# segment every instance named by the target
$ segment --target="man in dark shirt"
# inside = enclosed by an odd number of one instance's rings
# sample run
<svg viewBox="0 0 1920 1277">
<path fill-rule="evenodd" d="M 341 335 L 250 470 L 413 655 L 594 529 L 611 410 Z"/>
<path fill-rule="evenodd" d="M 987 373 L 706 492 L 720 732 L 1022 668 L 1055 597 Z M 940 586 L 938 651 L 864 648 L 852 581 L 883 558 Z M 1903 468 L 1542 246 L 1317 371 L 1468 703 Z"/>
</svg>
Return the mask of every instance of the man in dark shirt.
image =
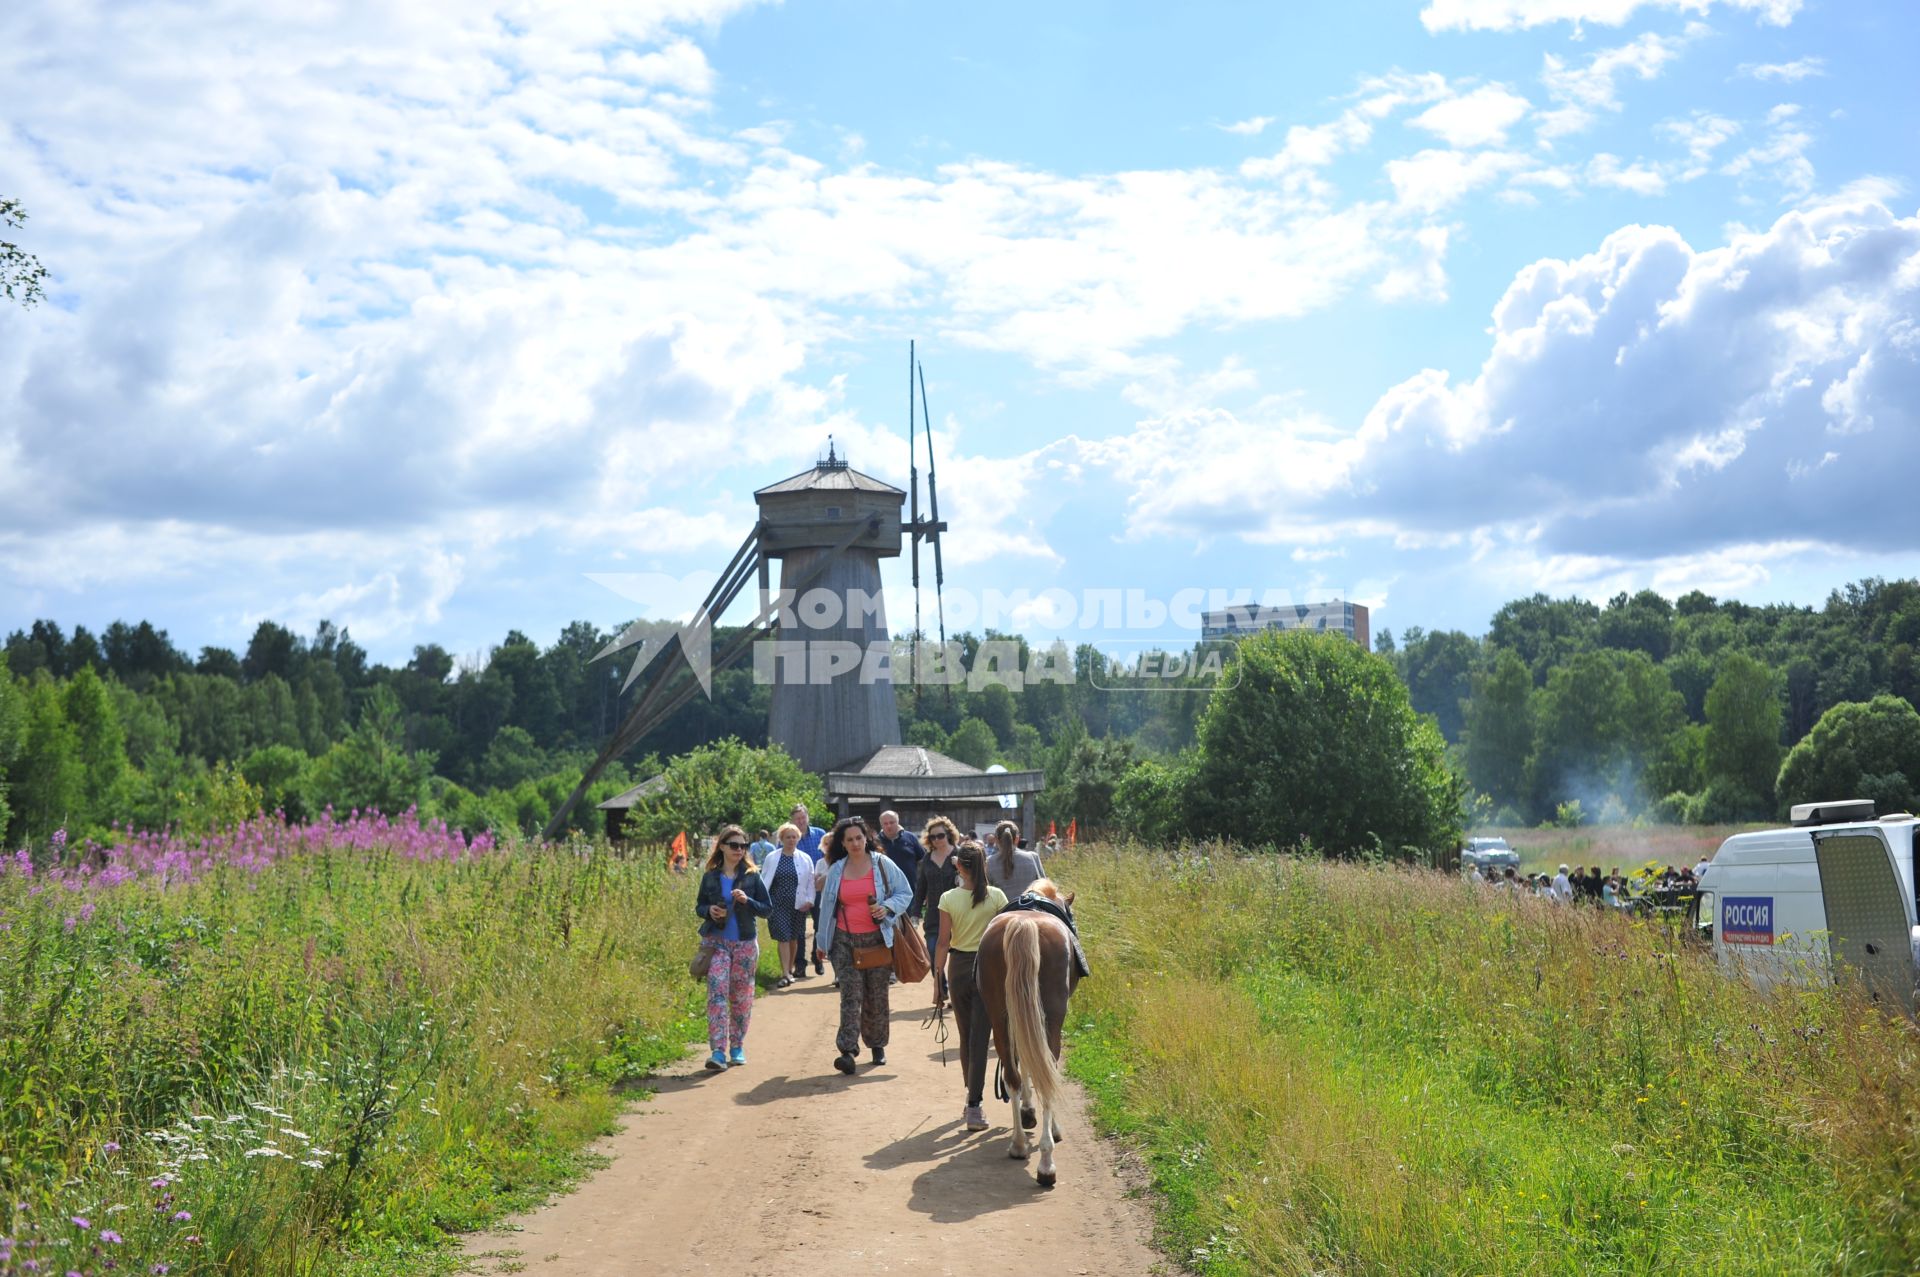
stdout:
<svg viewBox="0 0 1920 1277">
<path fill-rule="evenodd" d="M 885 853 L 893 863 L 905 873 L 909 882 L 917 882 L 920 862 L 925 855 L 925 849 L 917 835 L 903 827 L 896 812 L 889 810 L 881 812 L 879 840 Z"/>
</svg>

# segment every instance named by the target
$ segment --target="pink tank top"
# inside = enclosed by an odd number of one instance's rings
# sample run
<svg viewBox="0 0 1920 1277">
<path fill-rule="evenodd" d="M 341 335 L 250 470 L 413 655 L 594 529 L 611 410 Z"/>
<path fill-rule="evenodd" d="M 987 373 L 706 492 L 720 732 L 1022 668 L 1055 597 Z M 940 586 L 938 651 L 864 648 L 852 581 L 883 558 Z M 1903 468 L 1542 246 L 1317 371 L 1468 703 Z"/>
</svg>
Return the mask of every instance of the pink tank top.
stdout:
<svg viewBox="0 0 1920 1277">
<path fill-rule="evenodd" d="M 841 911 L 838 925 L 844 927 L 849 933 L 862 934 L 878 931 L 878 925 L 872 917 L 871 904 L 874 893 L 874 879 L 871 872 L 866 876 L 856 879 L 843 876 L 839 884 L 838 895 Z"/>
</svg>

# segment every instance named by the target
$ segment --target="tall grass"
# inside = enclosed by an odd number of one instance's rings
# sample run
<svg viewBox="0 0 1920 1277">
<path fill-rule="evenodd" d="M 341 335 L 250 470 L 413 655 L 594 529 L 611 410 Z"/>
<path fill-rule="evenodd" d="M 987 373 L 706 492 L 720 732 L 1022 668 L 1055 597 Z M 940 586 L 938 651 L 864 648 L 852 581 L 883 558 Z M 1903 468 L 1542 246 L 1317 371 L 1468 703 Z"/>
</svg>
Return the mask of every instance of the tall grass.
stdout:
<svg viewBox="0 0 1920 1277">
<path fill-rule="evenodd" d="M 1080 895 L 1080 921 L 1096 970 L 1074 999 L 1070 1068 L 1090 1086 L 1100 1120 L 1139 1141 L 1162 1195 L 1165 1242 L 1200 1270 L 1211 1273 L 1909 1273 L 1920 1267 L 1920 1057 L 1914 1032 L 1834 988 L 1762 994 L 1720 976 L 1710 960 L 1665 925 L 1496 893 L 1429 872 L 1287 860 L 1086 849 L 1049 866 Z"/>
<path fill-rule="evenodd" d="M 1474 830 L 1476 835 L 1503 836 L 1520 855 L 1523 870 L 1552 872 L 1558 864 L 1589 865 L 1631 873 L 1652 864 L 1657 867 L 1690 867 L 1704 856 L 1710 859 L 1727 837 L 1747 829 L 1767 827 L 1763 825 L 1676 826 L 1591 825 L 1573 829 L 1517 827 Z"/>
<path fill-rule="evenodd" d="M 19 862 L 0 872 L 0 1272 L 328 1273 L 354 1268 L 415 1272 L 451 1230 L 466 1229 L 576 1170 L 585 1140 L 608 1128 L 620 1103 L 614 1085 L 680 1053 L 697 1032 L 694 990 L 683 974 L 691 925 L 686 881 L 585 847 L 448 850 L 416 829 L 381 838 L 337 831 L 257 856 L 254 849 L 200 858 L 183 874 L 177 857 L 129 855 L 121 873 L 48 875 Z"/>
</svg>

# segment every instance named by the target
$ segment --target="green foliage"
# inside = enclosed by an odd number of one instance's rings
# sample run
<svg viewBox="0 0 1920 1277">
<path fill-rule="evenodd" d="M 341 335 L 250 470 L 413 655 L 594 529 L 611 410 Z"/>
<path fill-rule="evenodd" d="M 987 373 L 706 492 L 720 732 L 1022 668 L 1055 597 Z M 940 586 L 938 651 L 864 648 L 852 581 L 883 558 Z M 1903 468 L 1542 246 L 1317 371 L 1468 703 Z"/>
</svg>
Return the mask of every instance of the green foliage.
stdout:
<svg viewBox="0 0 1920 1277">
<path fill-rule="evenodd" d="M 670 761 L 664 769 L 665 787 L 658 795 L 645 798 L 630 811 L 627 823 L 628 837 L 662 843 L 684 829 L 694 840 L 713 833 L 724 824 L 737 823 L 748 829 L 775 828 L 787 819 L 794 805 L 804 803 L 812 813 L 827 810 L 820 782 L 777 746 L 755 749 L 733 738 L 693 750 Z"/>
<path fill-rule="evenodd" d="M 688 885 L 649 862 L 532 848 L 473 860 L 421 862 L 378 848 L 283 862 L 258 874 L 234 867 L 164 891 L 148 879 L 83 895 L 32 891 L 32 880 L 0 874 L 0 1075 L 0 1233 L 22 1240 L 82 1214 L 124 1236 L 113 1252 L 120 1272 L 263 1274 L 437 1270 L 462 1235 L 581 1171 L 583 1146 L 610 1128 L 623 1103 L 614 1089 L 679 1056 L 696 1032 L 694 986 L 685 979 Z"/>
<path fill-rule="evenodd" d="M 85 772 L 77 733 L 67 720 L 60 686 L 42 673 L 25 688 L 19 749 L 7 776 L 12 817 L 8 832 L 9 845 L 17 847 L 30 842 L 43 842 L 59 829 L 78 825 L 86 813 Z"/>
<path fill-rule="evenodd" d="M 44 298 L 44 285 L 50 274 L 36 257 L 10 241 L 0 240 L 0 294 L 24 306 L 32 306 Z M 28 217 L 25 209 L 17 199 L 0 198 L 0 228 L 20 229 Z"/>
<path fill-rule="evenodd" d="M 1518 654 L 1505 649 L 1498 654 L 1491 670 L 1475 675 L 1465 717 L 1465 757 L 1467 774 L 1472 784 L 1501 803 L 1517 803 L 1525 800 L 1528 762 L 1533 746 L 1532 677 Z"/>
<path fill-rule="evenodd" d="M 1465 785 L 1447 766 L 1444 741 L 1432 721 L 1415 713 L 1390 663 L 1340 636 L 1302 631 L 1267 631 L 1242 640 L 1199 725 L 1200 749 L 1194 773 L 1191 823 L 1198 834 L 1285 847 L 1307 842 L 1334 854 L 1443 848 L 1457 840 Z"/>
<path fill-rule="evenodd" d="M 1753 819 L 1771 811 L 1773 788 L 1781 757 L 1779 739 L 1783 717 L 1779 678 L 1761 663 L 1741 651 L 1727 654 L 1705 700 L 1707 723 L 1704 763 L 1713 790 L 1721 796 L 1715 800 L 1736 809 L 1724 816 L 1716 809 L 1713 819 Z"/>
<path fill-rule="evenodd" d="M 1192 760 L 1188 757 L 1170 765 L 1150 758 L 1137 761 L 1125 772 L 1113 792 L 1113 822 L 1118 829 L 1148 845 L 1169 845 L 1180 839 L 1187 829 L 1187 795 L 1192 782 Z"/>
<path fill-rule="evenodd" d="M 1873 798 L 1882 812 L 1920 809 L 1920 713 L 1902 699 L 1881 695 L 1867 702 L 1838 705 L 1823 714 L 1807 737 L 1793 747 L 1780 767 L 1776 786 L 1781 805 L 1848 798 Z"/>
<path fill-rule="evenodd" d="M 9 671 L 7 655 L 0 651 L 0 838 L 5 835 L 9 827 L 11 811 L 8 801 L 8 791 L 10 770 L 21 749 L 25 714 L 21 689 Z"/>
<path fill-rule="evenodd" d="M 1083 831 L 1104 830 L 1115 824 L 1116 790 L 1135 762 L 1136 750 L 1132 742 L 1125 739 L 1078 737 L 1054 756 L 1049 770 L 1047 791 L 1039 813 L 1040 819 L 1063 822 L 1077 819 Z"/>
<path fill-rule="evenodd" d="M 314 761 L 307 776 L 308 804 L 315 809 L 374 811 L 395 815 L 420 805 L 425 797 L 427 781 L 433 770 L 433 755 L 423 751 L 406 751 L 398 701 L 391 691 L 381 686 L 368 698 L 355 732 Z"/>
<path fill-rule="evenodd" d="M 83 805 L 80 828 L 70 830 L 70 834 L 100 834 L 113 822 L 124 800 L 123 787 L 127 779 L 129 765 L 123 736 L 113 701 L 104 683 L 91 668 L 82 668 L 66 683 L 62 708 L 72 729 L 82 774 Z"/>
<path fill-rule="evenodd" d="M 489 788 L 511 788 L 524 781 L 534 779 L 550 770 L 547 755 L 536 743 L 531 733 L 521 727 L 509 724 L 499 729 L 477 768 L 476 777 L 480 784 Z"/>
<path fill-rule="evenodd" d="M 254 751 L 241 762 L 239 769 L 245 780 L 257 789 L 260 808 L 268 813 L 281 812 L 291 823 L 305 823 L 319 813 L 308 805 L 306 775 L 310 761 L 303 752 L 286 745 L 270 745 Z"/>
<path fill-rule="evenodd" d="M 944 752 L 959 761 L 978 768 L 984 768 L 993 762 L 999 744 L 993 730 L 983 719 L 968 717 L 962 721 L 946 743 Z"/>
</svg>

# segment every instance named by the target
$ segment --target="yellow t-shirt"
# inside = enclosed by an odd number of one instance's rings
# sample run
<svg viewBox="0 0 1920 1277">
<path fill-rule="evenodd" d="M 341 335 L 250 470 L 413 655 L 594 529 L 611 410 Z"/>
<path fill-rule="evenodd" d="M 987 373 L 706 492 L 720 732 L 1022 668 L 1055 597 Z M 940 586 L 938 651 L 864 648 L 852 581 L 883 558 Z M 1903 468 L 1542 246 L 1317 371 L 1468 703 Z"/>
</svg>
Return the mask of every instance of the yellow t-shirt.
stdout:
<svg viewBox="0 0 1920 1277">
<path fill-rule="evenodd" d="M 952 919 L 949 945 L 952 950 L 971 953 L 977 951 L 992 918 L 1007 905 L 1007 897 L 999 887 L 989 886 L 984 900 L 975 905 L 970 889 L 957 886 L 942 894 L 938 903 L 938 908 Z"/>
</svg>

